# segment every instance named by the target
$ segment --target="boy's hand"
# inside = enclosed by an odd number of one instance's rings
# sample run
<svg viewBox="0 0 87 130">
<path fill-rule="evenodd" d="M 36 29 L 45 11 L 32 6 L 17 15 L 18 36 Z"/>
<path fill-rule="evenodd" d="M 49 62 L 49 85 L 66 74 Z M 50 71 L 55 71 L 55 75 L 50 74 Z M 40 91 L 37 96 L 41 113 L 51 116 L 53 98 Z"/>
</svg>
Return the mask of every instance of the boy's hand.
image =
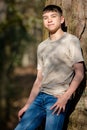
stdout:
<svg viewBox="0 0 87 130">
<path fill-rule="evenodd" d="M 65 108 L 68 100 L 64 97 L 64 95 L 60 96 L 56 96 L 58 99 L 54 105 L 49 109 L 52 110 L 53 110 L 53 114 L 56 113 L 57 113 L 58 116 L 60 113 L 65 111 Z"/>
<path fill-rule="evenodd" d="M 19 122 L 20 120 L 21 119 L 23 115 L 26 111 L 28 109 L 28 105 L 25 105 L 18 113 Z"/>
</svg>

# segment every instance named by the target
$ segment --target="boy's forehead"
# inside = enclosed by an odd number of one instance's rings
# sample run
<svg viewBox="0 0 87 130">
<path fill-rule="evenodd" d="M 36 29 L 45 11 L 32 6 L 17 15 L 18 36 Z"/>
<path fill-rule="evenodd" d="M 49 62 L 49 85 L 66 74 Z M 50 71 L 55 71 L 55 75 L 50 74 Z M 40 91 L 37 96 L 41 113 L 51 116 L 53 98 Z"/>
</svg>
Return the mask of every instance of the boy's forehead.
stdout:
<svg viewBox="0 0 87 130">
<path fill-rule="evenodd" d="M 42 15 L 43 16 L 45 16 L 47 14 L 57 14 L 59 12 L 57 11 L 51 11 L 47 10 L 49 11 L 44 11 Z"/>
</svg>

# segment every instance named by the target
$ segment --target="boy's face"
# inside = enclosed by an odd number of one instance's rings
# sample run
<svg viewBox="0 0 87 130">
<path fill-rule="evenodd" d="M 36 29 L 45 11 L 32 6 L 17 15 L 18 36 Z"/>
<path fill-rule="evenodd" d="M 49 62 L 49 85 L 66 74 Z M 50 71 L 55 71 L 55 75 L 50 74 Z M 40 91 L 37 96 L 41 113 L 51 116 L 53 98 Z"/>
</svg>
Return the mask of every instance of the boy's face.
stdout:
<svg viewBox="0 0 87 130">
<path fill-rule="evenodd" d="M 61 25 L 64 21 L 64 17 L 63 16 L 59 16 L 61 15 L 57 12 L 55 11 L 46 11 L 48 12 L 44 12 L 43 15 L 43 23 L 46 29 L 51 33 L 52 33 L 56 32 L 60 27 L 61 29 Z"/>
</svg>

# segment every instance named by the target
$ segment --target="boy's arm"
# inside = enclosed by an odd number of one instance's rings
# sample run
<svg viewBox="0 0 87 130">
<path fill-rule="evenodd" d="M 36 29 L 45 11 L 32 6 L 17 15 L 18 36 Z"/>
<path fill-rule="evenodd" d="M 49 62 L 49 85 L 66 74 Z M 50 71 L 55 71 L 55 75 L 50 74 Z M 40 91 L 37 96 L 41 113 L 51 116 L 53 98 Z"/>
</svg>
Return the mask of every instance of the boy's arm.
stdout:
<svg viewBox="0 0 87 130">
<path fill-rule="evenodd" d="M 26 103 L 26 105 L 30 106 L 29 105 L 31 104 L 38 94 L 39 93 L 42 81 L 42 71 L 40 70 L 38 70 L 37 75 L 37 77 L 35 81 L 32 89 L 29 97 Z"/>
<path fill-rule="evenodd" d="M 23 114 L 28 108 L 30 104 L 31 104 L 38 94 L 40 90 L 40 88 L 42 81 L 42 71 L 40 70 L 38 70 L 37 75 L 37 77 L 35 81 L 32 89 L 28 99 L 24 107 L 19 111 L 18 115 L 19 121 L 20 119 Z"/>
<path fill-rule="evenodd" d="M 59 115 L 62 109 L 64 112 L 65 108 L 65 107 L 67 103 L 67 102 L 71 97 L 72 95 L 76 90 L 80 84 L 84 76 L 84 70 L 83 63 L 81 62 L 79 63 L 77 63 L 73 65 L 73 68 L 75 72 L 75 75 L 67 91 L 61 96 L 56 96 L 58 97 L 58 101 L 50 108 L 55 110 L 54 111 L 53 113 L 57 112 Z"/>
</svg>

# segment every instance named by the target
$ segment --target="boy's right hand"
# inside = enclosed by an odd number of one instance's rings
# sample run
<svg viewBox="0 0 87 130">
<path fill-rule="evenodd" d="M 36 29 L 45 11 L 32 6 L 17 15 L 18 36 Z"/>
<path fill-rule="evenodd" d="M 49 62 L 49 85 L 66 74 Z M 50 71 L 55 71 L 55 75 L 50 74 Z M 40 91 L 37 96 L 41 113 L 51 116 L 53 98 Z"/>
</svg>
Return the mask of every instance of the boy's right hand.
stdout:
<svg viewBox="0 0 87 130">
<path fill-rule="evenodd" d="M 28 108 L 30 106 L 26 105 L 21 109 L 20 110 L 18 113 L 18 116 L 19 122 L 21 118 Z"/>
</svg>

